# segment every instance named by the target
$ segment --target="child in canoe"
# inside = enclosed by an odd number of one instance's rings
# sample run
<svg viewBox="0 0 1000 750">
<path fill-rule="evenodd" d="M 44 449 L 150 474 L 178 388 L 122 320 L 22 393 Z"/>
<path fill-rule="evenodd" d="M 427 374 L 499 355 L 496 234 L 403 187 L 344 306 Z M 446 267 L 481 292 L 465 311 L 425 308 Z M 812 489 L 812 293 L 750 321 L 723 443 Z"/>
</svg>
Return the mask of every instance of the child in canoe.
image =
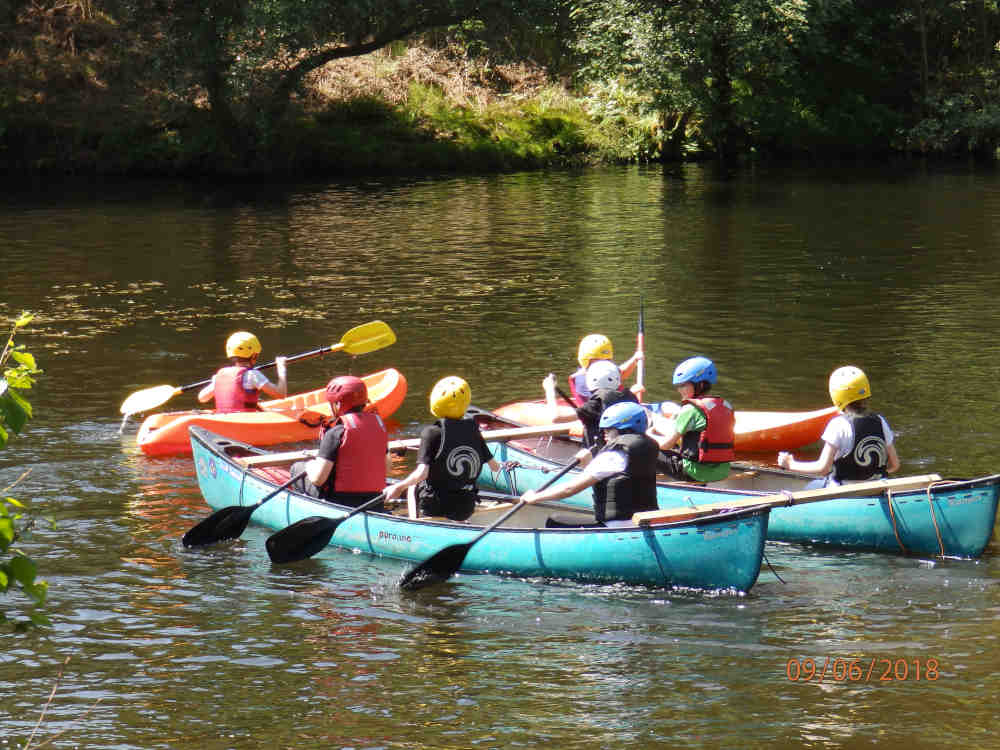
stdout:
<svg viewBox="0 0 1000 750">
<path fill-rule="evenodd" d="M 623 401 L 613 404 L 600 416 L 599 425 L 608 444 L 592 458 L 588 450 L 580 463 L 586 468 L 574 479 L 539 492 L 528 490 L 520 499 L 530 503 L 565 498 L 591 486 L 594 494 L 593 520 L 581 523 L 578 516 L 554 514 L 547 519 L 546 528 L 631 525 L 632 513 L 657 509 L 656 474 L 658 450 L 657 443 L 645 434 L 648 426 L 647 412 L 636 402 Z"/>
<path fill-rule="evenodd" d="M 673 382 L 681 397 L 681 409 L 670 419 L 655 417 L 650 433 L 664 453 L 660 469 L 674 480 L 704 483 L 722 480 L 729 476 L 730 462 L 734 459 L 735 415 L 731 405 L 721 397 L 708 395 L 712 386 L 717 380 L 717 373 L 714 363 L 706 357 L 696 356 L 681 362 L 674 371 Z"/>
<path fill-rule="evenodd" d="M 844 366 L 835 370 L 829 378 L 829 392 L 833 403 L 840 412 L 827 425 L 822 435 L 823 448 L 819 458 L 813 461 L 795 460 L 790 452 L 778 453 L 778 465 L 783 468 L 823 477 L 809 484 L 809 488 L 838 485 L 847 482 L 864 481 L 886 476 L 898 470 L 900 464 L 894 441 L 894 435 L 883 415 L 868 411 L 868 404 L 871 393 L 869 380 L 863 371 L 853 366 Z"/>
<path fill-rule="evenodd" d="M 594 360 L 588 367 L 586 373 L 586 386 L 589 397 L 574 410 L 584 429 L 583 442 L 586 448 L 603 446 L 603 438 L 599 423 L 601 416 L 608 407 L 619 402 L 627 401 L 635 403 L 637 399 L 633 392 L 621 389 L 621 371 L 611 360 Z M 550 376 L 543 384 L 546 390 L 547 400 L 550 410 L 555 411 L 555 395 L 554 376 Z M 588 451 L 584 450 L 578 456 Z"/>
<path fill-rule="evenodd" d="M 396 498 L 409 488 L 409 514 L 412 519 L 420 516 L 440 516 L 462 522 L 473 514 L 478 497 L 476 482 L 483 464 L 488 464 L 493 471 L 500 472 L 502 467 L 489 450 L 475 421 L 464 417 L 471 401 L 471 389 L 465 380 L 456 376 L 442 378 L 432 389 L 429 400 L 431 412 L 438 420 L 422 429 L 416 469 L 398 483 L 390 484 L 385 491 L 387 501 Z"/>
<path fill-rule="evenodd" d="M 254 368 L 262 349 L 260 342 L 252 333 L 241 331 L 232 334 L 226 341 L 226 354 L 231 364 L 218 370 L 210 383 L 197 394 L 199 402 L 206 403 L 214 398 L 216 413 L 227 413 L 257 410 L 261 391 L 274 398 L 284 398 L 287 394 L 286 357 L 275 357 L 275 363 L 279 379 L 275 387 L 264 374 Z"/>
<path fill-rule="evenodd" d="M 291 476 L 306 471 L 306 478 L 297 482 L 294 488 L 312 496 L 352 507 L 359 507 L 383 490 L 387 466 L 387 431 L 377 411 L 364 411 L 369 402 L 367 388 L 363 380 L 354 376 L 338 376 L 329 381 L 325 392 L 334 420 L 322 429 L 319 447 L 315 458 L 291 465 Z M 382 510 L 382 505 L 371 509 L 377 511 Z"/>
<path fill-rule="evenodd" d="M 581 340 L 578 349 L 578 357 L 579 369 L 569 376 L 570 396 L 577 407 L 582 406 L 590 396 L 591 392 L 586 381 L 586 373 L 589 366 L 592 362 L 606 360 L 613 361 L 613 347 L 609 338 L 601 334 L 589 334 Z M 638 349 L 631 357 L 619 366 L 622 378 L 628 377 L 644 357 L 644 353 Z M 552 390 L 555 388 L 555 378 L 550 375 L 543 383 L 543 388 L 547 388 L 545 384 L 551 379 Z M 643 396 L 640 388 L 636 395 Z"/>
</svg>

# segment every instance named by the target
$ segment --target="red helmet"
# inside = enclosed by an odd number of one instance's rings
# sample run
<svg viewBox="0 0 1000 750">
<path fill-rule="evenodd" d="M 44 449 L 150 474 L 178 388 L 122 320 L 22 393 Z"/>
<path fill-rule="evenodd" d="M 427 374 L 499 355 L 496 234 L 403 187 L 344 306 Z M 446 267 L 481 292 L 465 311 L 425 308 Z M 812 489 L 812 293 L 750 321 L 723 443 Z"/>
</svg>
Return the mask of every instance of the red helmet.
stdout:
<svg viewBox="0 0 1000 750">
<path fill-rule="evenodd" d="M 368 401 L 367 388 L 363 380 L 355 376 L 338 376 L 330 381 L 326 387 L 326 397 L 331 406 L 339 405 L 339 413 L 344 413 L 358 406 L 364 406 Z"/>
</svg>

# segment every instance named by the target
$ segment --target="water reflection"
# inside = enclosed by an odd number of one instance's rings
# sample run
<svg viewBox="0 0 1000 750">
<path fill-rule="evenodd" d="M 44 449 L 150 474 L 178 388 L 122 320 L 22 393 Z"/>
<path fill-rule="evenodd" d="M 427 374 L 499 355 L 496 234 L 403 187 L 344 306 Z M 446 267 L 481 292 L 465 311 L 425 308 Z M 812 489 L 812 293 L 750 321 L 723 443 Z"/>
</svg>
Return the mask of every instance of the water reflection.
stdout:
<svg viewBox="0 0 1000 750">
<path fill-rule="evenodd" d="M 220 188 L 158 183 L 46 186 L 0 198 L 0 242 L 6 262 L 0 316 L 30 308 L 41 314 L 26 340 L 47 372 L 32 397 L 37 412 L 28 434 L 0 455 L 0 475 L 34 468 L 20 491 L 60 526 L 39 531 L 26 546 L 49 578 L 56 624 L 51 634 L 0 658 L 0 691 L 19 700 L 0 709 L 8 745 L 29 736 L 67 655 L 71 657 L 41 731 L 87 747 L 457 747 L 674 745 L 835 747 L 860 741 L 990 744 L 991 705 L 981 697 L 1000 692 L 993 636 L 1000 613 L 1000 571 L 996 542 L 981 561 L 933 561 L 767 545 L 771 565 L 748 596 L 716 596 L 632 587 L 464 576 L 441 588 L 407 596 L 396 585 L 404 563 L 333 551 L 296 566 L 272 567 L 264 550 L 265 530 L 251 526 L 238 541 L 184 551 L 179 536 L 207 515 L 189 459 L 147 459 L 134 448 L 134 424 L 120 437 L 118 405 L 130 391 L 161 383 L 184 385 L 208 377 L 221 362 L 221 344 L 234 327 L 256 330 L 269 354 L 302 352 L 334 342 L 354 324 L 381 317 L 397 331 L 398 344 L 360 358 L 332 355 L 290 367 L 292 389 L 319 387 L 334 374 L 398 367 L 409 379 L 411 393 L 396 417 L 400 434 L 413 435 L 429 418 L 426 393 L 443 374 L 462 374 L 482 407 L 539 395 L 542 376 L 574 370 L 577 341 L 587 332 L 604 331 L 623 355 L 633 346 L 640 292 L 645 302 L 649 386 L 655 398 L 673 398 L 672 365 L 689 354 L 708 353 L 720 367 L 719 392 L 744 409 L 813 409 L 827 404 L 826 376 L 845 361 L 863 366 L 872 377 L 876 404 L 898 432 L 904 472 L 972 476 L 997 471 L 998 427 L 982 415 L 998 411 L 993 346 L 1000 320 L 993 298 L 1000 275 L 1000 183 L 993 174 L 749 173 L 724 181 L 695 166 L 672 170 L 634 168 L 457 179 Z M 789 680 L 789 659 L 939 659 L 943 679 L 886 683 Z M 166 408 L 194 407 L 189 393 Z"/>
</svg>

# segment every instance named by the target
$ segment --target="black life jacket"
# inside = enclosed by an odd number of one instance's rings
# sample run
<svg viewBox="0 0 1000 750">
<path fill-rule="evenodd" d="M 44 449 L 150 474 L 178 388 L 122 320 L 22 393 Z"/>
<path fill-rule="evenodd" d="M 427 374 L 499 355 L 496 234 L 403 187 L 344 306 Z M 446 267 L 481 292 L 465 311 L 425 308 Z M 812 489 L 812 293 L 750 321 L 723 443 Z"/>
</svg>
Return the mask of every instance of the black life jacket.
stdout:
<svg viewBox="0 0 1000 750">
<path fill-rule="evenodd" d="M 462 492 L 476 492 L 476 484 L 482 465 L 482 460 L 478 449 L 482 439 L 480 429 L 473 419 L 457 419 L 444 418 L 436 421 L 441 430 L 441 441 L 438 451 L 429 467 L 427 481 L 437 493 Z"/>
<path fill-rule="evenodd" d="M 888 476 L 887 468 L 888 462 L 888 448 L 879 414 L 867 414 L 847 417 L 850 421 L 854 432 L 854 444 L 851 451 L 843 457 L 834 461 L 833 478 L 838 481 L 851 480 L 855 481 Z"/>
<path fill-rule="evenodd" d="M 644 434 L 634 433 L 624 433 L 618 435 L 606 450 L 622 449 L 627 455 L 626 470 L 594 485 L 594 512 L 596 520 L 603 522 L 607 520 L 629 520 L 635 512 L 657 509 L 656 488 L 656 471 L 659 448 L 656 442 Z"/>
<path fill-rule="evenodd" d="M 584 428 L 583 441 L 584 447 L 602 447 L 604 443 L 602 432 L 599 427 L 600 417 L 607 408 L 614 404 L 625 401 L 637 402 L 637 398 L 630 390 L 600 389 L 593 394 L 583 405 L 577 409 L 577 415 Z"/>
</svg>

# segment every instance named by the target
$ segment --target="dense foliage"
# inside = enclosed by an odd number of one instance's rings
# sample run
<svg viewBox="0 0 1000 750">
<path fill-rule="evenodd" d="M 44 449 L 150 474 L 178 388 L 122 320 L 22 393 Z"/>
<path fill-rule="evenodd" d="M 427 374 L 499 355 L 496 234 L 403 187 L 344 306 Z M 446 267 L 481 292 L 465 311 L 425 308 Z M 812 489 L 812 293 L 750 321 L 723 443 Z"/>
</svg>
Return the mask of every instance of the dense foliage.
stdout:
<svg viewBox="0 0 1000 750">
<path fill-rule="evenodd" d="M 673 159 L 712 154 L 725 161 L 753 154 L 868 154 L 899 152 L 994 155 L 1000 136 L 998 93 L 999 0 L 204 0 L 0 0 L 0 103 L 0 153 L 15 159 L 62 126 L 68 150 L 95 152 L 116 170 L 115 155 L 130 152 L 154 165 L 184 155 L 189 169 L 270 170 L 313 161 L 354 170 L 386 168 L 386 152 L 401 160 L 427 152 L 427 142 L 476 141 L 473 149 L 454 149 L 449 160 L 469 158 L 478 167 L 530 166 L 586 151 L 622 159 Z M 486 110 L 455 100 L 447 120 L 468 123 L 464 133 L 397 103 L 319 101 L 313 77 L 332 63 L 414 43 L 456 49 L 488 66 L 511 60 L 536 64 L 567 86 L 596 129 L 582 127 L 572 106 L 539 118 L 532 113 L 515 128 L 527 140 L 511 151 L 502 129 L 473 121 Z M 41 53 L 54 48 L 84 61 L 77 70 L 67 59 Z M 354 131 L 342 126 L 357 111 L 369 119 Z M 337 148 L 344 139 L 359 140 L 363 148 Z M 380 138 L 391 138 L 392 147 L 379 149 Z"/>
<path fill-rule="evenodd" d="M 5 494 L 13 488 L 11 484 L 3 490 L 0 499 L 0 592 L 8 593 L 13 589 L 22 593 L 36 606 L 44 603 L 47 590 L 47 583 L 37 579 L 37 567 L 34 561 L 14 545 L 29 530 L 35 521 L 27 512 L 25 504 Z M 6 447 L 12 434 L 19 434 L 32 416 L 31 404 L 23 397 L 23 391 L 31 388 L 39 372 L 34 357 L 21 346 L 14 343 L 16 332 L 30 322 L 33 316 L 25 313 L 14 322 L 6 344 L 0 354 L 0 369 L 4 373 L 0 379 L 0 449 Z M 31 624 L 48 624 L 47 618 L 39 612 L 32 612 L 28 620 L 16 621 L 0 610 L 0 624 L 13 621 L 16 629 L 23 630 Z"/>
</svg>

